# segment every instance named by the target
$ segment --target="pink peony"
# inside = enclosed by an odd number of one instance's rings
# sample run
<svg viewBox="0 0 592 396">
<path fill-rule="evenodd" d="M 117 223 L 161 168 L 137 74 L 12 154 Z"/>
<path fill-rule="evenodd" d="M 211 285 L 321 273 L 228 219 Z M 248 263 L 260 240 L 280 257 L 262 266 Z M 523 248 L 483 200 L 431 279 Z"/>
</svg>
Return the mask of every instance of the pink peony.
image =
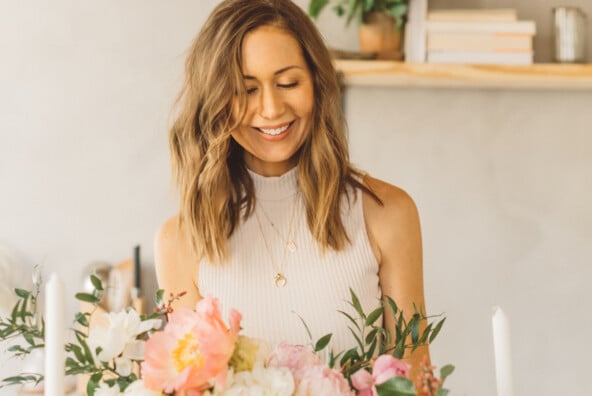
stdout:
<svg viewBox="0 0 592 396">
<path fill-rule="evenodd" d="M 372 375 L 364 369 L 360 369 L 351 376 L 352 383 L 355 389 L 359 391 L 356 395 L 363 396 L 376 396 L 377 392 L 375 386 L 377 384 L 381 384 L 396 376 L 403 377 L 408 377 L 409 373 L 410 365 L 390 355 L 385 354 L 378 357 L 374 363 L 372 369 Z"/>
<path fill-rule="evenodd" d="M 293 345 L 282 342 L 277 345 L 276 347 L 268 357 L 267 362 L 267 366 L 285 367 L 289 368 L 292 373 L 294 374 L 303 368 L 315 365 L 320 365 L 324 363 L 321 360 L 314 352 L 311 346 Z"/>
<path fill-rule="evenodd" d="M 289 369 L 294 377 L 295 385 L 294 396 L 330 396 L 353 395 L 348 383 L 341 372 L 329 368 L 314 352 L 311 346 L 293 345 L 285 343 L 280 343 L 269 356 L 267 363 L 269 367 L 285 367 Z"/>
<path fill-rule="evenodd" d="M 295 379 L 295 387 L 294 396 L 353 396 L 354 394 L 350 387 L 348 382 L 341 372 L 331 369 L 326 364 L 305 367 L 299 370 L 299 377 Z"/>
<path fill-rule="evenodd" d="M 169 322 L 163 331 L 153 334 L 146 343 L 145 352 L 145 359 L 142 365 L 142 371 L 145 387 L 149 389 L 171 393 L 178 391 L 189 390 L 193 394 L 199 395 L 204 390 L 210 387 L 212 378 L 223 388 L 228 370 L 228 362 L 233 352 L 238 335 L 241 317 L 240 313 L 234 310 L 230 310 L 229 319 L 230 329 L 223 322 L 217 299 L 208 296 L 197 303 L 195 311 L 184 308 L 177 309 L 170 316 Z"/>
</svg>

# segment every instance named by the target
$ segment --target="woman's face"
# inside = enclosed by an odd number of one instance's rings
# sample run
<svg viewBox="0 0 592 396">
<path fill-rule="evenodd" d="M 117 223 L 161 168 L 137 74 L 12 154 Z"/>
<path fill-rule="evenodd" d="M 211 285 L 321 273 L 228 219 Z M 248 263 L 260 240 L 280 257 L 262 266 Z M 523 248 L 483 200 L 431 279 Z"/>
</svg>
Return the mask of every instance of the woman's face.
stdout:
<svg viewBox="0 0 592 396">
<path fill-rule="evenodd" d="M 314 93 L 312 76 L 304 58 L 299 44 L 291 34 L 282 29 L 271 26 L 262 26 L 247 34 L 242 43 L 242 71 L 247 93 L 247 108 L 245 116 L 239 128 L 231 135 L 244 150 L 244 159 L 249 169 L 266 176 L 275 176 L 283 174 L 295 165 L 295 154 L 302 145 L 311 132 L 312 116 L 314 101 Z M 234 99 L 233 108 L 233 116 L 238 118 L 238 99 Z"/>
</svg>

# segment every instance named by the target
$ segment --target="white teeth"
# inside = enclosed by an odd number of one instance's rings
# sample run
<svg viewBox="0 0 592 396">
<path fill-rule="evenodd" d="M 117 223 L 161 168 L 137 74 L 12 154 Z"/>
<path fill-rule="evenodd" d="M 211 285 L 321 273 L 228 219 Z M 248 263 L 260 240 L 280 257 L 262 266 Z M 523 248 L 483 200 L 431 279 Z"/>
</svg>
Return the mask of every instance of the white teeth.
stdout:
<svg viewBox="0 0 592 396">
<path fill-rule="evenodd" d="M 266 134 L 271 135 L 273 136 L 278 135 L 287 130 L 291 124 L 288 124 L 284 126 L 276 129 L 269 129 L 259 128 L 259 130 Z"/>
</svg>

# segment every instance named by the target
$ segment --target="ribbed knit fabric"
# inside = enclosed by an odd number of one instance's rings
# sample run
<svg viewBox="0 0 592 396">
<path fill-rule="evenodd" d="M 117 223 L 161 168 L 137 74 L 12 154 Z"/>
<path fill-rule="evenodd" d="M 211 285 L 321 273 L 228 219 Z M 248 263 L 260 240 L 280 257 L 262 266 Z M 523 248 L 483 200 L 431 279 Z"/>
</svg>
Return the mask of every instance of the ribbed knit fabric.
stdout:
<svg viewBox="0 0 592 396">
<path fill-rule="evenodd" d="M 281 341 L 297 344 L 305 344 L 309 342 L 308 336 L 299 316 L 306 322 L 315 340 L 328 333 L 333 333 L 331 347 L 336 352 L 355 346 L 355 340 L 348 328 L 352 324 L 337 310 L 342 310 L 355 316 L 355 312 L 347 303 L 350 299 L 350 288 L 356 293 L 367 314 L 378 306 L 381 295 L 378 274 L 378 264 L 369 243 L 364 221 L 361 191 L 356 191 L 356 200 L 344 198 L 342 216 L 351 244 L 344 250 L 337 252 L 329 250 L 323 255 L 308 228 L 302 199 L 297 187 L 297 168 L 279 177 L 266 177 L 250 172 L 255 186 L 257 203 L 256 212 L 240 225 L 230 239 L 229 246 L 230 258 L 225 264 L 214 265 L 204 262 L 200 264 L 198 279 L 199 290 L 202 295 L 210 294 L 218 298 L 224 310 L 235 308 L 243 314 L 242 334 L 262 339 L 273 345 Z M 288 283 L 283 287 L 275 287 L 274 277 L 277 272 L 283 273 Z M 290 232 L 297 246 L 296 251 L 291 252 L 285 247 Z"/>
</svg>

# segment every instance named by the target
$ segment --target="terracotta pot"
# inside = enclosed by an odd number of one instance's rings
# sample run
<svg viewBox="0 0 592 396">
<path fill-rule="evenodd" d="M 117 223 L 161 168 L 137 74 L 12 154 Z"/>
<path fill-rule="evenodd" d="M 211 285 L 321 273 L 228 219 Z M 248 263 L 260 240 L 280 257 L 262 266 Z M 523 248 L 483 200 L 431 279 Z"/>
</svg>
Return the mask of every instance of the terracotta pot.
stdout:
<svg viewBox="0 0 592 396">
<path fill-rule="evenodd" d="M 376 12 L 365 15 L 362 23 L 359 27 L 359 35 L 360 51 L 376 53 L 379 59 L 401 59 L 402 30 L 397 29 L 396 22 L 393 17 L 385 13 Z"/>
</svg>

